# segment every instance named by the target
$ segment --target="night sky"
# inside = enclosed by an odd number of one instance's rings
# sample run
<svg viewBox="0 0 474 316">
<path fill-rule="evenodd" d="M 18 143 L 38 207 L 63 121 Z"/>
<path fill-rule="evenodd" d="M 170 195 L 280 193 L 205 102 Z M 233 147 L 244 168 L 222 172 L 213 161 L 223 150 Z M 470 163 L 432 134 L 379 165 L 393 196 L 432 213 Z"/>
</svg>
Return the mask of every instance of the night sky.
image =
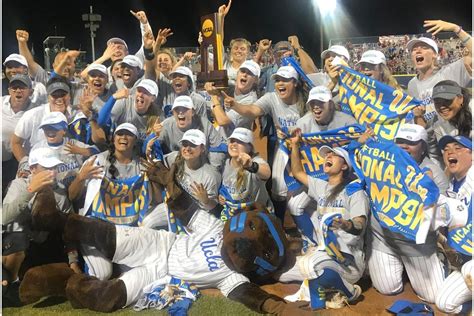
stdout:
<svg viewBox="0 0 474 316">
<path fill-rule="evenodd" d="M 2 60 L 9 54 L 17 51 L 15 29 L 24 28 L 30 32 L 30 48 L 33 42 L 37 60 L 42 64 L 42 41 L 49 35 L 66 35 L 66 46 L 71 49 L 87 50 L 90 56 L 90 39 L 80 15 L 89 12 L 89 6 L 93 4 L 94 12 L 102 15 L 102 20 L 96 36 L 96 57 L 100 56 L 104 49 L 106 40 L 113 36 L 119 36 L 127 41 L 131 52 L 135 52 L 140 44 L 139 22 L 130 14 L 129 10 L 145 10 L 155 33 L 162 27 L 171 27 L 175 34 L 168 41 L 167 46 L 197 46 L 200 16 L 217 11 L 218 6 L 226 2 L 222 0 L 171 1 L 151 0 L 113 1 L 84 0 L 66 1 L 48 0 L 44 1 L 4 0 L 2 22 Z M 451 0 L 447 1 L 431 0 L 338 0 L 338 14 L 327 28 L 329 33 L 325 40 L 325 48 L 329 37 L 336 38 L 347 37 L 423 33 L 423 19 L 441 19 L 462 25 L 465 30 L 472 30 L 472 0 Z M 234 0 L 225 24 L 225 45 L 234 37 L 246 37 L 252 44 L 263 38 L 270 38 L 275 43 L 293 34 L 298 35 L 301 43 L 316 61 L 320 52 L 319 23 L 319 14 L 313 6 L 311 0 Z"/>
</svg>

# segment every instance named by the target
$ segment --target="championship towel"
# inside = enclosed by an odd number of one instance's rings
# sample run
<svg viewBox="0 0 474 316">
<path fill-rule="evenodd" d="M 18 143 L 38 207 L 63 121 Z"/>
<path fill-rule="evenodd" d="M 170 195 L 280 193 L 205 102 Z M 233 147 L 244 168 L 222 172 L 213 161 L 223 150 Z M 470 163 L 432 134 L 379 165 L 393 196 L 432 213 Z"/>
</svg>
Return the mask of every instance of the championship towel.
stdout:
<svg viewBox="0 0 474 316">
<path fill-rule="evenodd" d="M 225 200 L 225 206 L 224 204 L 223 209 L 221 212 L 221 217 L 220 217 L 223 222 L 225 222 L 245 208 L 252 206 L 255 202 L 240 202 L 233 199 L 231 195 L 225 187 L 225 186 L 221 185 L 219 189 L 219 195 L 223 196 Z"/>
<path fill-rule="evenodd" d="M 107 177 L 103 177 L 100 187 L 91 204 L 89 214 L 94 217 L 106 220 L 117 225 L 121 225 L 136 226 L 140 225 L 148 209 L 151 198 L 150 195 L 149 180 L 147 174 L 144 173 L 130 178 L 122 179 L 110 179 Z"/>
<path fill-rule="evenodd" d="M 323 242 L 316 249 L 325 251 L 332 258 L 339 263 L 344 265 L 348 265 L 354 261 L 354 257 L 350 254 L 351 252 L 347 246 L 344 242 L 339 242 L 336 233 L 329 228 L 333 225 L 332 224 L 335 219 L 341 219 L 342 215 L 339 213 L 326 213 L 320 221 L 320 229 L 318 230 L 322 235 L 317 239 Z"/>
<path fill-rule="evenodd" d="M 460 226 L 453 226 L 449 227 L 448 232 L 447 241 L 449 246 L 458 252 L 471 257 L 473 255 L 472 232 L 472 196 L 470 201 L 467 207 L 467 220 L 465 224 Z M 465 211 L 462 213 L 466 213 Z"/>
<path fill-rule="evenodd" d="M 143 295 L 137 302 L 134 307 L 134 311 L 140 311 L 146 309 L 156 309 L 161 310 L 168 307 L 168 315 L 186 315 L 193 301 L 195 301 L 201 296 L 200 292 L 196 286 L 177 278 L 168 276 L 156 281 L 146 286 L 143 290 Z"/>
<path fill-rule="evenodd" d="M 421 105 L 421 101 L 417 100 L 400 90 L 397 90 L 385 84 L 375 80 L 345 66 L 341 66 L 341 71 L 338 82 L 339 86 L 339 95 L 341 102 L 341 107 L 343 111 L 354 116 L 358 123 L 363 126 L 370 125 L 379 139 L 386 140 L 393 140 L 401 124 L 412 120 L 411 110 L 417 106 Z"/>
<path fill-rule="evenodd" d="M 432 213 L 439 196 L 439 189 L 430 177 L 422 172 L 411 156 L 392 142 L 383 142 L 368 140 L 364 146 L 352 146 L 355 142 L 350 145 L 348 150 L 356 174 L 365 184 L 365 189 L 371 201 L 371 212 L 375 219 L 384 227 L 393 232 L 401 234 L 408 239 L 414 241 L 418 244 L 424 243 L 433 217 Z M 424 216 L 424 212 L 430 212 L 430 216 Z"/>
<path fill-rule="evenodd" d="M 328 178 L 323 171 L 324 159 L 319 156 L 319 148 L 324 145 L 335 147 L 343 146 L 360 137 L 364 130 L 358 125 L 352 125 L 332 130 L 314 133 L 301 134 L 300 151 L 301 162 L 306 173 L 313 177 L 325 180 Z M 289 192 L 294 192 L 301 188 L 301 184 L 289 174 L 290 166 L 290 158 L 291 149 L 290 139 L 280 140 L 279 148 L 284 154 L 285 164 L 287 167 L 284 172 L 284 178 Z"/>
</svg>

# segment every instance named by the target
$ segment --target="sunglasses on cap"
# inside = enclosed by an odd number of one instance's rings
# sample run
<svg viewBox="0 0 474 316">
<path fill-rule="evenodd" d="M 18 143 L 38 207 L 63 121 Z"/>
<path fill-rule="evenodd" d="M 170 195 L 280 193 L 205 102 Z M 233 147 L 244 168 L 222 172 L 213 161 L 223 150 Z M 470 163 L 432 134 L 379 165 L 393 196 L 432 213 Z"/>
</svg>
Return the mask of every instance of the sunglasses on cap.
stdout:
<svg viewBox="0 0 474 316">
<path fill-rule="evenodd" d="M 131 132 L 125 129 L 122 129 L 120 130 L 116 132 L 115 131 L 115 135 L 120 136 L 131 136 L 135 137 L 135 135 Z"/>
<path fill-rule="evenodd" d="M 368 70 L 370 71 L 375 70 L 377 65 L 372 64 L 364 62 L 363 62 L 359 64 L 358 67 L 361 70 Z"/>
<path fill-rule="evenodd" d="M 413 146 L 420 144 L 423 140 L 419 139 L 421 140 L 415 141 L 411 141 L 406 139 L 400 138 L 396 138 L 395 143 L 398 144 L 403 144 Z"/>
<path fill-rule="evenodd" d="M 295 78 L 286 78 L 278 76 L 275 76 L 275 82 L 289 82 L 293 80 Z"/>
<path fill-rule="evenodd" d="M 182 148 L 188 147 L 195 148 L 199 146 L 197 145 L 196 145 L 189 141 L 185 140 L 181 143 Z"/>
<path fill-rule="evenodd" d="M 438 98 L 434 98 L 433 101 L 435 108 L 438 109 L 442 107 L 450 107 L 453 101 L 453 99 L 448 99 Z"/>
</svg>

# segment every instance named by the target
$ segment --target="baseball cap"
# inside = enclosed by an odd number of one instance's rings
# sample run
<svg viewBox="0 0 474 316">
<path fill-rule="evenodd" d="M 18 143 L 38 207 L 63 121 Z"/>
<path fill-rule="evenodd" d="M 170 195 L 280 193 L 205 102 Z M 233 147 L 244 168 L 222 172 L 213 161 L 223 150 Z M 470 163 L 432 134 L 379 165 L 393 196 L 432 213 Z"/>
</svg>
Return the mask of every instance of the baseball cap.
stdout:
<svg viewBox="0 0 474 316">
<path fill-rule="evenodd" d="M 66 117 L 63 113 L 59 112 L 50 112 L 45 115 L 42 120 L 41 124 L 38 128 L 43 128 L 47 126 L 56 130 L 64 130 L 68 128 L 67 118 Z"/>
<path fill-rule="evenodd" d="M 193 109 L 194 107 L 194 105 L 192 99 L 188 96 L 184 96 L 178 96 L 174 101 L 172 106 L 172 110 L 177 107 L 184 107 L 189 109 Z"/>
<path fill-rule="evenodd" d="M 348 61 L 350 60 L 350 56 L 348 51 L 344 46 L 340 45 L 332 45 L 326 50 L 321 53 L 321 57 L 323 60 L 327 57 L 330 52 L 332 52 L 339 56 L 345 57 L 347 62 Z"/>
<path fill-rule="evenodd" d="M 344 148 L 340 147 L 335 147 L 333 148 L 325 145 L 319 148 L 319 155 L 323 158 L 325 158 L 328 153 L 331 152 L 332 152 L 338 156 L 342 157 L 346 162 L 350 169 L 352 168 L 352 165 L 349 156 L 349 154 Z"/>
<path fill-rule="evenodd" d="M 151 94 L 156 97 L 158 94 L 158 87 L 155 81 L 148 79 L 144 79 L 140 81 L 140 82 L 137 86 L 137 88 L 140 87 L 144 88 L 147 91 Z"/>
<path fill-rule="evenodd" d="M 445 146 L 450 143 L 456 142 L 465 147 L 471 150 L 472 150 L 472 140 L 464 136 L 456 136 L 446 135 L 440 139 L 438 145 L 441 150 L 444 150 Z"/>
<path fill-rule="evenodd" d="M 273 79 L 277 76 L 288 79 L 294 78 L 294 79 L 298 80 L 298 74 L 295 69 L 291 66 L 281 66 L 277 71 L 277 72 L 272 75 L 271 78 Z"/>
<path fill-rule="evenodd" d="M 205 145 L 206 147 L 206 138 L 205 134 L 201 131 L 197 129 L 191 129 L 187 131 L 186 131 L 183 136 L 179 143 L 181 146 L 184 141 L 188 141 L 195 145 Z"/>
<path fill-rule="evenodd" d="M 247 60 L 243 62 L 239 68 L 240 69 L 246 69 L 250 71 L 254 76 L 259 77 L 260 77 L 261 69 L 259 65 L 255 62 L 252 60 Z"/>
<path fill-rule="evenodd" d="M 450 100 L 454 99 L 457 95 L 462 95 L 462 91 L 461 87 L 457 86 L 447 85 L 436 85 L 433 89 L 432 95 L 432 99 L 439 98 Z"/>
<path fill-rule="evenodd" d="M 13 53 L 15 54 L 10 54 L 5 60 L 3 64 L 5 67 L 8 62 L 13 61 L 18 63 L 25 67 L 28 67 L 28 65 L 27 61 L 25 57 L 19 54 Z"/>
<path fill-rule="evenodd" d="M 115 135 L 118 131 L 122 130 L 126 130 L 130 132 L 137 137 L 138 137 L 138 131 L 136 127 L 133 124 L 129 123 L 122 123 L 115 129 L 114 134 Z"/>
<path fill-rule="evenodd" d="M 190 68 L 183 66 L 179 66 L 173 71 L 168 75 L 171 77 L 175 74 L 179 74 L 184 75 L 189 77 L 193 85 L 194 83 L 194 77 L 192 72 Z"/>
<path fill-rule="evenodd" d="M 10 80 L 9 85 L 10 85 L 14 82 L 21 82 L 27 86 L 30 90 L 32 87 L 32 82 L 29 76 L 24 74 L 15 74 Z"/>
<path fill-rule="evenodd" d="M 395 139 L 403 139 L 415 143 L 421 140 L 425 142 L 429 141 L 428 140 L 428 136 L 427 132 L 425 128 L 419 125 L 415 124 L 404 124 L 402 125 L 401 125 L 395 137 Z"/>
<path fill-rule="evenodd" d="M 107 69 L 104 65 L 95 63 L 93 63 L 89 65 L 87 69 L 88 69 L 88 74 L 93 71 L 98 71 L 107 76 L 108 76 Z"/>
<path fill-rule="evenodd" d="M 382 64 L 386 64 L 386 59 L 385 55 L 381 52 L 376 50 L 368 50 L 362 54 L 360 61 L 356 64 L 364 63 L 363 62 L 375 65 Z"/>
<path fill-rule="evenodd" d="M 143 69 L 143 64 L 142 62 L 137 56 L 133 55 L 128 55 L 124 57 L 121 63 L 122 68 L 124 64 L 129 66 L 132 67 L 136 67 L 140 69 Z"/>
<path fill-rule="evenodd" d="M 413 47 L 413 46 L 419 43 L 424 43 L 431 47 L 438 55 L 438 46 L 435 41 L 429 38 L 425 37 L 421 37 L 419 38 L 413 39 L 408 42 L 407 44 L 407 48 L 410 53 Z"/>
<path fill-rule="evenodd" d="M 290 42 L 286 41 L 280 41 L 275 44 L 273 49 L 275 53 L 276 52 L 287 51 L 292 51 L 293 48 L 292 47 Z"/>
<path fill-rule="evenodd" d="M 124 45 L 127 49 L 128 51 L 128 46 L 126 42 L 122 39 L 117 37 L 112 37 L 114 38 L 110 38 L 107 42 L 107 45 L 109 45 L 113 43 L 119 43 Z"/>
<path fill-rule="evenodd" d="M 236 139 L 242 142 L 250 144 L 253 144 L 254 139 L 253 138 L 253 132 L 246 128 L 238 127 L 239 128 L 235 128 L 231 135 L 230 134 L 229 139 Z"/>
<path fill-rule="evenodd" d="M 307 104 L 313 100 L 317 100 L 323 102 L 327 102 L 332 99 L 332 95 L 331 91 L 325 86 L 321 85 L 311 89 L 308 96 Z"/>
<path fill-rule="evenodd" d="M 57 91 L 61 90 L 67 92 L 65 93 L 70 93 L 70 88 L 66 83 L 62 82 L 55 82 L 47 86 L 47 92 L 49 95 Z"/>
<path fill-rule="evenodd" d="M 28 160 L 29 166 L 32 166 L 38 164 L 46 168 L 51 168 L 64 163 L 57 156 L 55 151 L 47 147 L 41 147 L 43 148 L 38 148 L 34 149 L 30 152 Z"/>
</svg>

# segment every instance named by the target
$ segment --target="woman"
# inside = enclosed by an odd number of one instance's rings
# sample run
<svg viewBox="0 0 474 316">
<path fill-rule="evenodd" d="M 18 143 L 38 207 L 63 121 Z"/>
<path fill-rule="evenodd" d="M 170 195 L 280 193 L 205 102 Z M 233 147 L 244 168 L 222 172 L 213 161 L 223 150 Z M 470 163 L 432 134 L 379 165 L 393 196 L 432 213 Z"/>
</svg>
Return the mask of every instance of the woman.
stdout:
<svg viewBox="0 0 474 316">
<path fill-rule="evenodd" d="M 204 85 L 206 92 L 211 96 L 212 108 L 212 112 L 217 124 L 222 127 L 223 133 L 227 139 L 236 127 L 243 127 L 251 130 L 253 121 L 251 118 L 245 117 L 237 113 L 235 110 L 226 108 L 221 105 L 221 95 L 220 90 L 214 87 L 213 83 L 209 82 Z M 239 68 L 235 85 L 234 94 L 236 101 L 242 104 L 252 104 L 256 102 L 258 98 L 256 92 L 258 85 L 258 79 L 260 75 L 260 66 L 252 60 L 245 60 Z"/>
<path fill-rule="evenodd" d="M 251 45 L 249 41 L 244 38 L 235 38 L 237 39 L 232 39 L 229 45 L 230 49 L 230 54 L 228 60 L 225 60 L 224 67 L 227 71 L 227 75 L 229 80 L 228 83 L 231 86 L 235 86 L 237 79 L 237 75 L 241 65 L 247 60 L 250 52 Z"/>
<path fill-rule="evenodd" d="M 268 92 L 253 104 L 245 105 L 238 103 L 235 99 L 225 95 L 224 104 L 230 107 L 238 113 L 246 117 L 253 119 L 267 114 L 271 115 L 276 127 L 281 130 L 286 130 L 293 129 L 296 125 L 297 120 L 303 116 L 306 110 L 305 101 L 298 74 L 294 68 L 290 66 L 282 66 L 278 70 L 272 77 L 275 81 L 275 92 Z M 284 160 L 283 153 L 276 147 L 276 152 L 273 164 L 272 181 L 272 199 L 275 209 L 276 215 L 283 222 L 286 209 L 287 188 L 284 179 Z"/>
<path fill-rule="evenodd" d="M 184 190 L 193 197 L 195 203 L 194 207 L 209 211 L 214 210 L 218 204 L 218 191 L 221 181 L 221 176 L 214 167 L 209 164 L 207 156 L 207 146 L 206 136 L 202 131 L 195 129 L 189 129 L 183 135 L 179 142 L 179 151 L 172 153 L 165 157 L 164 164 L 171 169 L 174 163 L 174 181 Z M 168 221 L 167 208 L 164 202 L 162 203 L 146 217 L 142 223 L 144 227 L 162 227 L 167 225 Z"/>
<path fill-rule="evenodd" d="M 157 122 L 153 129 L 155 133 L 159 138 L 161 146 L 165 153 L 180 150 L 180 145 L 179 141 L 183 138 L 185 132 L 191 129 L 199 129 L 205 134 L 206 144 L 210 147 L 218 147 L 223 144 L 224 140 L 218 133 L 208 120 L 196 115 L 193 100 L 188 96 L 178 96 L 174 101 L 172 109 L 173 117 L 168 118 L 161 123 Z M 218 169 L 222 166 L 225 156 L 224 152 L 209 152 L 209 159 L 211 164 Z"/>
<path fill-rule="evenodd" d="M 467 89 L 462 87 L 454 81 L 448 80 L 444 80 L 437 83 L 433 89 L 433 99 L 435 108 L 438 114 L 438 121 L 435 122 L 433 128 L 436 139 L 438 142 L 443 136 L 448 135 L 454 136 L 459 135 L 472 138 L 472 112 L 471 95 Z"/>
<path fill-rule="evenodd" d="M 85 215 L 100 217 L 105 220 L 116 222 L 118 219 L 122 225 L 137 225 L 139 214 L 132 214 L 128 217 L 117 218 L 113 218 L 113 214 L 96 213 L 91 208 L 93 201 L 97 195 L 105 178 L 111 182 L 119 183 L 122 181 L 142 175 L 139 152 L 137 144 L 138 132 L 137 128 L 133 125 L 129 123 L 123 123 L 117 127 L 114 133 L 112 142 L 109 150 L 94 156 L 87 160 L 83 165 L 77 176 L 71 184 L 69 188 L 69 196 L 72 201 L 76 201 L 82 197 L 84 193 L 86 195 L 84 207 L 79 213 Z M 82 253 L 86 262 L 89 274 L 103 280 L 110 278 L 112 271 L 112 263 L 97 251 L 97 249 L 89 247 L 82 247 Z M 161 201 L 161 193 L 151 181 L 151 201 L 149 206 L 144 209 L 138 210 L 143 214 L 152 209 L 151 205 L 155 205 Z"/>
<path fill-rule="evenodd" d="M 324 172 L 328 177 L 327 181 L 311 177 L 306 174 L 302 166 L 299 148 L 300 134 L 296 132 L 296 136 L 292 137 L 291 170 L 295 178 L 308 188 L 308 195 L 317 201 L 317 207 L 315 211 L 318 219 L 318 230 L 317 234 L 318 244 L 328 246 L 324 239 L 323 229 L 321 224 L 329 214 L 338 213 L 338 217 L 328 223 L 329 229 L 327 233 L 333 231 L 341 253 L 340 257 L 335 258 L 324 251 L 318 250 L 320 261 L 315 263 L 315 269 L 321 270 L 327 268 L 337 272 L 348 289 L 356 287 L 355 283 L 360 279 L 365 269 L 364 235 L 369 209 L 369 201 L 363 190 L 353 190 L 350 183 L 353 178 L 352 168 L 348 152 L 341 147 L 333 148 L 323 145 L 319 150 L 319 154 L 324 160 Z"/>
<path fill-rule="evenodd" d="M 440 190 L 440 192 L 445 192 L 449 186 L 449 182 L 443 170 L 433 161 L 429 158 L 428 145 L 428 134 L 424 128 L 415 124 L 402 124 L 400 127 L 395 137 L 395 143 L 409 154 L 416 162 L 422 170 L 427 170 L 429 175 L 433 180 Z"/>
<path fill-rule="evenodd" d="M 222 177 L 222 184 L 219 193 L 219 202 L 225 207 L 221 215 L 221 219 L 226 220 L 235 214 L 241 207 L 237 204 L 244 203 L 252 203 L 256 202 L 266 207 L 273 212 L 273 206 L 266 190 L 265 183 L 271 176 L 271 171 L 267 162 L 254 152 L 252 131 L 238 126 L 229 137 L 228 152 L 229 158 L 226 160 Z"/>
<path fill-rule="evenodd" d="M 375 50 L 368 50 L 362 54 L 360 61 L 356 65 L 356 69 L 363 74 L 388 85 L 395 89 L 402 89 L 390 71 L 386 64 L 386 60 L 385 56 L 382 52 Z"/>
</svg>

